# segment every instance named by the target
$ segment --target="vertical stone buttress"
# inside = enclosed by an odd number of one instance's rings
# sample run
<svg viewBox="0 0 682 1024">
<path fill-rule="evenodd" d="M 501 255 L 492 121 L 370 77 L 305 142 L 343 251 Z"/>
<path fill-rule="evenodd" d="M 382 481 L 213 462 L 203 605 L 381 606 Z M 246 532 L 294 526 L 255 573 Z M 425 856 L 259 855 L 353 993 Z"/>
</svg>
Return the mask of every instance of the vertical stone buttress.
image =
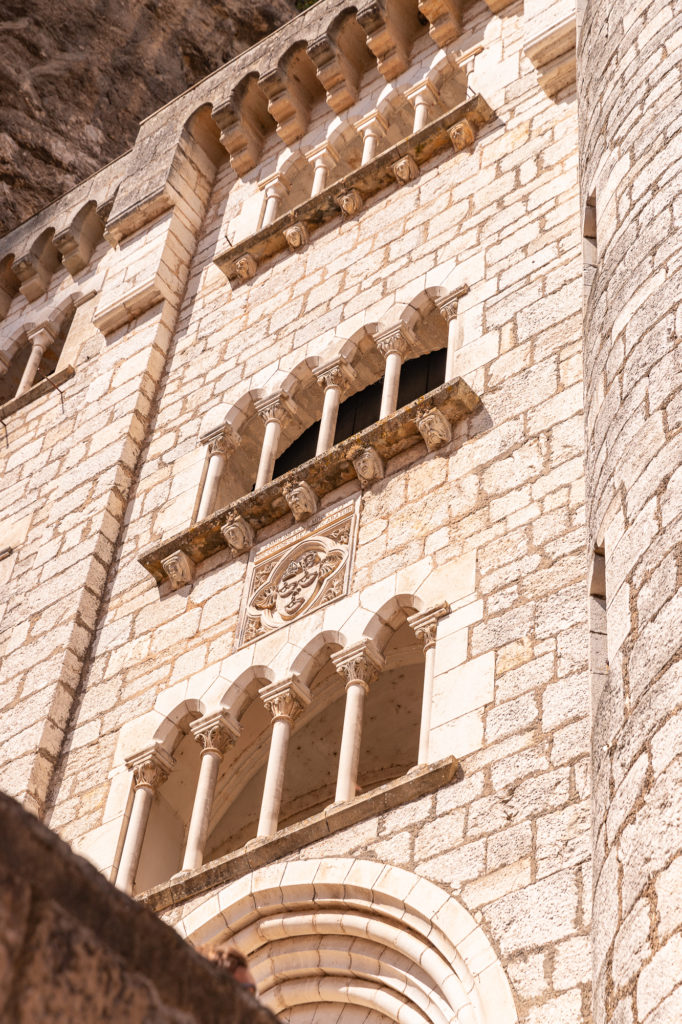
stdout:
<svg viewBox="0 0 682 1024">
<path fill-rule="evenodd" d="M 682 4 L 677 0 L 586 0 L 578 47 L 581 179 L 585 242 L 585 391 L 589 541 L 594 565 L 592 594 L 593 656 L 592 664 L 594 897 L 594 1022 L 665 1024 L 682 1019 L 682 586 L 682 142 Z"/>
</svg>

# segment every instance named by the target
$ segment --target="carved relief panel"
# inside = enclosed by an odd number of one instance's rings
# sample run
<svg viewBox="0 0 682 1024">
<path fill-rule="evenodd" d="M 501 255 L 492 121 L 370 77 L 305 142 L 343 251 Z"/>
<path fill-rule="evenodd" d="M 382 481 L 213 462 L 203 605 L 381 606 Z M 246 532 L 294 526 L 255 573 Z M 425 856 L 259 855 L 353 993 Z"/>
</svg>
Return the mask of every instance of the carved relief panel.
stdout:
<svg viewBox="0 0 682 1024">
<path fill-rule="evenodd" d="M 357 505 L 354 500 L 315 515 L 276 540 L 260 546 L 253 551 L 249 567 L 236 644 L 241 647 L 348 593 L 357 528 Z"/>
</svg>

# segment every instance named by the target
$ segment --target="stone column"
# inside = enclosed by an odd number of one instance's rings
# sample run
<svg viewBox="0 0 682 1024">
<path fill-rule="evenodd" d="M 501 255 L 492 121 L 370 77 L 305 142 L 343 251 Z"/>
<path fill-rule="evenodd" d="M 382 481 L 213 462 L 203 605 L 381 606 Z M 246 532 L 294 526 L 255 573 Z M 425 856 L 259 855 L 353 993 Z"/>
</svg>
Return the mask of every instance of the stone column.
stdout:
<svg viewBox="0 0 682 1024">
<path fill-rule="evenodd" d="M 362 733 L 362 721 L 365 696 L 370 686 L 377 678 L 386 663 L 372 642 L 366 638 L 333 655 L 332 660 L 338 672 L 346 679 L 346 701 L 335 798 L 335 802 L 345 802 L 355 797 Z"/>
<path fill-rule="evenodd" d="M 339 358 L 320 367 L 315 371 L 318 382 L 324 390 L 324 401 L 316 450 L 316 454 L 320 454 L 333 446 L 339 407 L 343 395 L 354 375 L 350 367 L 343 359 Z"/>
<path fill-rule="evenodd" d="M 424 644 L 425 660 L 418 758 L 418 765 L 424 765 L 429 764 L 429 745 L 435 664 L 435 652 L 437 625 L 439 619 L 448 614 L 450 609 L 448 603 L 443 603 L 424 612 L 415 614 L 409 617 L 407 621 L 417 636 Z"/>
<path fill-rule="evenodd" d="M 407 92 L 407 97 L 412 102 L 415 112 L 413 126 L 413 132 L 415 133 L 421 130 L 427 123 L 429 119 L 429 110 L 437 101 L 438 97 L 436 91 L 430 82 L 426 81 L 415 89 Z"/>
<path fill-rule="evenodd" d="M 337 162 L 338 158 L 336 152 L 328 143 L 324 143 L 322 146 L 318 147 L 309 154 L 309 159 L 312 163 L 314 170 L 314 177 L 311 192 L 311 197 L 316 196 L 324 190 L 327 184 L 329 172 Z"/>
<path fill-rule="evenodd" d="M 389 329 L 376 337 L 375 342 L 379 351 L 385 359 L 385 369 L 380 414 L 380 420 L 396 411 L 397 406 L 401 367 L 414 339 L 410 331 L 402 323 Z"/>
<path fill-rule="evenodd" d="M 450 381 L 454 378 L 455 355 L 460 346 L 460 337 L 459 324 L 457 315 L 458 309 L 459 294 L 455 294 L 436 301 L 437 307 L 448 327 L 448 338 L 446 362 L 445 381 Z"/>
<path fill-rule="evenodd" d="M 310 695 L 306 686 L 300 682 L 297 676 L 293 676 L 283 682 L 270 684 L 259 691 L 260 696 L 273 719 L 272 733 L 257 835 L 262 838 L 272 835 L 277 831 L 284 779 L 288 744 L 293 722 L 310 702 Z"/>
<path fill-rule="evenodd" d="M 134 885 L 154 794 L 166 779 L 174 764 L 173 759 L 161 747 L 152 747 L 125 761 L 133 773 L 134 799 L 116 879 L 117 887 L 127 893 L 131 893 Z"/>
<path fill-rule="evenodd" d="M 29 390 L 33 384 L 41 361 L 45 352 L 54 341 L 54 337 L 49 328 L 43 326 L 28 336 L 31 343 L 31 351 L 15 396 L 19 397 Z"/>
<path fill-rule="evenodd" d="M 361 160 L 362 165 L 369 163 L 376 155 L 378 147 L 379 141 L 386 133 L 388 126 L 381 114 L 375 113 L 364 119 L 358 123 L 357 128 L 363 139 L 363 148 Z"/>
<path fill-rule="evenodd" d="M 224 712 L 219 712 L 197 720 L 190 725 L 191 731 L 202 747 L 199 776 L 188 832 L 182 867 L 183 871 L 195 869 L 202 865 L 205 846 L 217 779 L 224 752 L 234 743 L 240 732 L 238 724 Z"/>
<path fill-rule="evenodd" d="M 271 481 L 277 455 L 282 426 L 290 410 L 284 395 L 271 396 L 256 403 L 256 408 L 265 424 L 265 431 L 255 486 L 255 491 Z"/>
<path fill-rule="evenodd" d="M 266 203 L 261 227 L 266 227 L 277 219 L 279 212 L 281 202 L 288 192 L 287 186 L 277 177 L 266 185 L 265 191 Z"/>
<path fill-rule="evenodd" d="M 236 438 L 230 427 L 226 426 L 204 438 L 208 446 L 209 461 L 196 520 L 201 521 L 211 513 L 214 509 L 220 482 L 224 471 L 228 455 L 236 448 Z"/>
</svg>

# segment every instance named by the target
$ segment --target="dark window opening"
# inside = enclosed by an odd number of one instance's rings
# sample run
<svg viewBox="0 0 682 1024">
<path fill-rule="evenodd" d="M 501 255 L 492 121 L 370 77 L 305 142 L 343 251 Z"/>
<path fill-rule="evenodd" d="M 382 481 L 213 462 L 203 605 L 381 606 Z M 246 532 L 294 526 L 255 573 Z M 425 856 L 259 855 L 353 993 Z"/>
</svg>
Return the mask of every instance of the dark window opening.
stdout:
<svg viewBox="0 0 682 1024">
<path fill-rule="evenodd" d="M 407 361 L 402 365 L 398 397 L 398 408 L 402 408 L 416 399 L 440 386 L 445 380 L 447 349 L 443 348 Z M 351 396 L 340 404 L 334 440 L 336 445 L 378 421 L 380 412 L 383 383 L 382 379 Z M 307 461 L 315 456 L 319 429 L 319 420 L 305 430 L 276 460 L 273 475 L 275 479 Z"/>
</svg>

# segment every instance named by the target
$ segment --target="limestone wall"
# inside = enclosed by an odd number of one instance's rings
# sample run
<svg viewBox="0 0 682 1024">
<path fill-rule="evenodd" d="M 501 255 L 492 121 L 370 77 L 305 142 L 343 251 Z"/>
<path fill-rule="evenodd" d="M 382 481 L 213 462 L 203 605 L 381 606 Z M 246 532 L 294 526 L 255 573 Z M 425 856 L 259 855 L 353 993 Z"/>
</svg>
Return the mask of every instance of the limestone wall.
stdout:
<svg viewBox="0 0 682 1024">
<path fill-rule="evenodd" d="M 287 765 L 328 782 L 336 770 L 344 692 L 330 656 L 367 636 L 387 656 L 389 677 L 405 654 L 402 722 L 393 701 L 367 706 L 380 754 L 417 732 L 424 656 L 408 620 L 446 602 L 437 628 L 428 761 L 454 756 L 461 764 L 453 779 L 415 797 L 406 787 L 404 806 L 358 812 L 352 799 L 316 837 L 309 831 L 294 854 L 256 840 L 242 856 L 241 883 L 250 894 L 259 865 L 273 872 L 257 885 L 280 890 L 284 870 L 301 870 L 307 908 L 319 857 L 331 866 L 334 903 L 345 890 L 340 868 L 355 861 L 401 870 L 395 886 L 358 876 L 358 900 L 377 890 L 375 917 L 400 904 L 416 914 L 413 932 L 423 936 L 425 907 L 408 901 L 410 886 L 447 907 L 454 925 L 449 945 L 439 938 L 433 954 L 464 966 L 462 985 L 525 1024 L 590 1020 L 589 922 L 590 918 L 588 646 L 585 560 L 581 324 L 582 276 L 575 98 L 571 85 L 549 96 L 524 48 L 533 28 L 521 4 L 481 3 L 466 8 L 462 31 L 446 45 L 451 64 L 423 26 L 414 39 L 407 68 L 390 79 L 367 62 L 356 100 L 343 116 L 359 122 L 379 108 L 398 136 L 409 133 L 413 90 L 431 73 L 438 90 L 466 83 L 493 112 L 476 133 L 434 153 L 405 184 L 383 185 L 356 214 L 328 221 L 303 249 L 268 255 L 250 279 L 232 286 L 214 260 L 258 230 L 267 178 L 319 147 L 344 119 L 317 98 L 300 140 L 268 134 L 256 167 L 239 173 L 215 149 L 218 132 L 206 118 L 172 129 L 185 148 L 153 148 L 151 124 L 140 135 L 151 156 L 149 190 L 172 179 L 140 213 L 144 162 L 127 181 L 108 224 L 116 249 L 99 249 L 103 271 L 62 413 L 59 395 L 44 396 L 13 415 L 5 456 L 6 519 L 27 525 L 15 548 L 3 621 L 7 720 L 26 723 L 6 741 L 4 784 L 46 806 L 47 821 L 114 880 L 133 820 L 135 758 L 154 744 L 176 763 L 157 786 L 142 852 L 138 889 L 159 882 L 169 895 L 163 912 L 194 938 L 236 929 L 227 882 L 198 890 L 202 868 L 167 886 L 180 865 L 200 764 L 191 725 L 221 710 L 240 720 L 243 734 L 222 758 L 211 830 L 228 823 L 237 783 L 251 784 L 265 767 L 271 725 L 256 692 L 295 673 L 311 689 L 312 705 L 295 721 Z M 362 489 L 354 471 L 320 494 L 321 519 L 346 503 L 353 508 L 346 577 L 337 596 L 287 625 L 246 639 L 240 616 L 255 557 L 296 525 L 273 484 L 280 518 L 262 527 L 252 554 L 231 555 L 215 517 L 193 528 L 209 469 L 208 434 L 226 421 L 247 439 L 239 453 L 244 492 L 249 492 L 263 434 L 254 406 L 285 386 L 300 411 L 285 440 L 320 416 L 323 397 L 313 371 L 340 347 L 365 385 L 384 372 L 374 338 L 400 323 L 414 334 L 416 350 L 441 347 L 450 331 L 437 303 L 458 296 L 452 373 L 472 403 L 456 415 L 449 444 L 429 453 L 421 441 L 387 459 L 384 478 Z M 169 538 L 184 538 L 187 561 L 152 576 L 138 561 Z M 270 1003 L 302 1020 L 311 999 L 298 990 Z M 337 989 L 317 1001 L 357 1009 L 359 994 Z M 209 80 L 194 97 L 181 97 L 182 121 L 212 94 Z M 335 726 L 306 748 L 320 706 Z M 340 4 L 323 0 L 302 18 L 319 19 L 339 13 Z M 41 788 L 34 782 L 36 744 L 48 768 Z M 15 298 L 5 322 L 18 332 L 23 298 Z M 397 1019 L 393 1003 L 368 1020 Z M 96 545 L 106 527 L 106 551 Z"/>
<path fill-rule="evenodd" d="M 680 1016 L 679 900 L 682 833 L 680 829 L 680 638 L 677 624 L 680 601 L 679 549 L 680 525 L 680 237 L 676 212 L 679 201 L 679 115 L 675 101 L 679 79 L 681 11 L 669 3 L 586 4 L 580 45 L 581 153 L 583 202 L 596 208 L 586 275 L 585 336 L 587 466 L 590 550 L 605 562 L 605 578 L 593 585 L 593 846 L 596 889 L 594 943 L 596 1021 L 673 1021 Z"/>
</svg>

